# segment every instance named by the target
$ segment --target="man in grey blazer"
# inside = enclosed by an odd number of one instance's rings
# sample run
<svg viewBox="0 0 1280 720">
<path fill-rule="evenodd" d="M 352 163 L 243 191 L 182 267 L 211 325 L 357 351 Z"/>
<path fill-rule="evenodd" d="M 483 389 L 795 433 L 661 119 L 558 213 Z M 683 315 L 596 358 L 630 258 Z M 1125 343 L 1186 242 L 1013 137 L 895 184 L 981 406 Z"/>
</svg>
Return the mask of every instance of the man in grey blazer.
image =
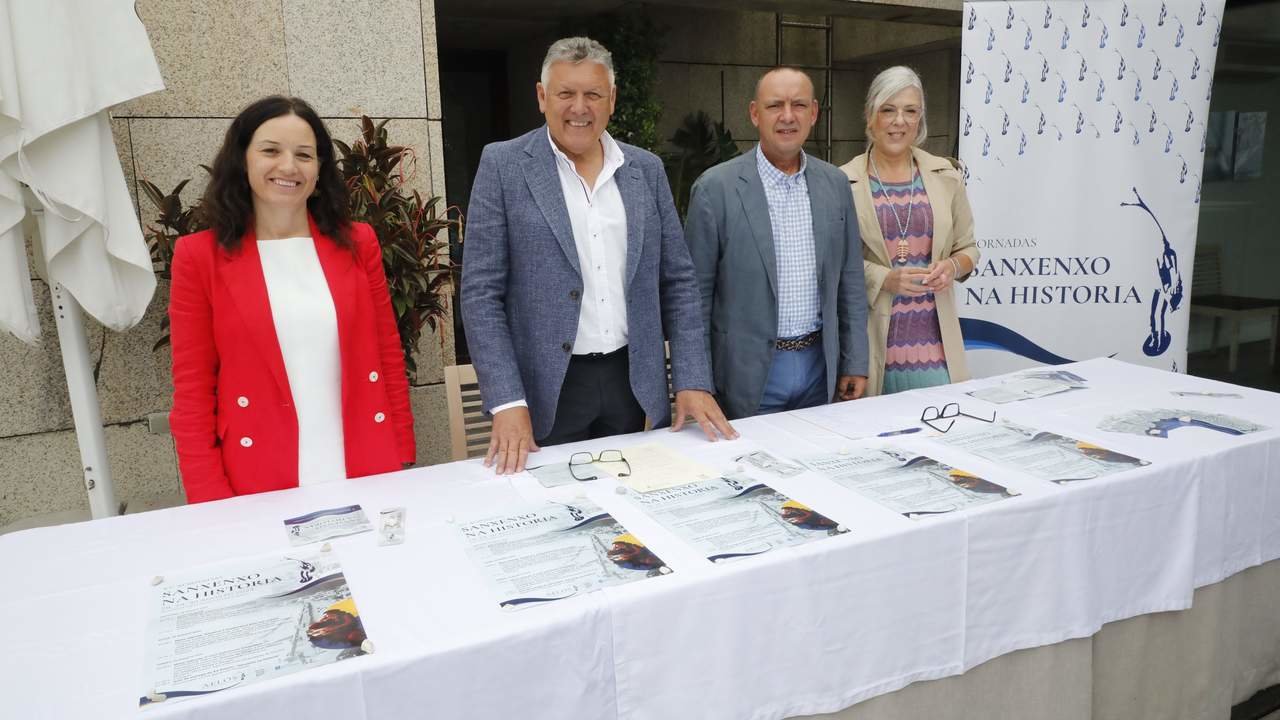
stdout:
<svg viewBox="0 0 1280 720">
<path fill-rule="evenodd" d="M 605 131 L 617 97 L 611 55 L 590 38 L 565 38 L 550 46 L 535 91 L 548 124 L 515 139 L 486 146 L 472 188 L 463 263 L 461 309 L 485 410 L 493 414 L 492 440 L 485 461 L 500 473 L 520 472 L 539 444 L 555 444 L 642 430 L 647 417 L 656 428 L 669 422 L 670 411 L 663 341 L 669 341 L 676 406 L 675 431 L 691 416 L 709 438 L 737 436 L 713 398 L 709 362 L 703 340 L 696 279 L 661 161 L 650 152 L 614 141 Z"/>
<path fill-rule="evenodd" d="M 867 315 L 860 236 L 847 178 L 835 167 L 803 152 L 803 145 L 819 114 L 812 82 L 801 70 L 781 67 L 762 75 L 748 111 L 760 137 L 756 149 L 705 171 L 693 187 L 685 230 L 700 285 L 704 328 L 718 398 L 730 419 L 861 397 L 865 388 L 868 360 Z"/>
</svg>

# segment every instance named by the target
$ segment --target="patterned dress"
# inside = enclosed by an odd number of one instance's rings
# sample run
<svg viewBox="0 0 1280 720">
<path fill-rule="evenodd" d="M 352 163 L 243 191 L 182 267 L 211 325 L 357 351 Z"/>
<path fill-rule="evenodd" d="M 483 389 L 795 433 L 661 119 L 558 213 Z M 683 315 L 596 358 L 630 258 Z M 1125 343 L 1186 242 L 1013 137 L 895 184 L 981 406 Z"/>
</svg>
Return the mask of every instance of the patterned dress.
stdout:
<svg viewBox="0 0 1280 720">
<path fill-rule="evenodd" d="M 950 380 L 942 342 L 938 315 L 933 295 L 929 294 L 917 297 L 896 295 L 893 300 L 888 331 L 882 394 L 888 394 L 912 389 L 948 384 Z M 870 180 L 875 209 L 893 268 L 901 266 L 897 261 L 899 222 L 907 219 L 909 199 L 914 191 L 913 207 L 907 231 L 908 255 L 906 266 L 927 269 L 931 261 L 933 237 L 933 213 L 917 168 L 910 183 L 880 183 L 873 176 Z"/>
</svg>

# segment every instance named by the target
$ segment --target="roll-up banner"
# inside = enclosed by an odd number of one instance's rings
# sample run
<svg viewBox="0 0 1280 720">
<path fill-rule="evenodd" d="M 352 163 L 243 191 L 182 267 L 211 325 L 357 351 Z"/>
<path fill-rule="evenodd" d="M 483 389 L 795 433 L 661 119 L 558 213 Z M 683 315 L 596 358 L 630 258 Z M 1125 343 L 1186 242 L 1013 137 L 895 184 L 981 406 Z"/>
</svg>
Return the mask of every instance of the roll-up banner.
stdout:
<svg viewBox="0 0 1280 720">
<path fill-rule="evenodd" d="M 1057 364 L 1104 356 L 1180 372 L 1185 371 L 1191 279 L 1212 82 L 1224 0 L 1099 0 L 1050 2 L 965 2 L 961 70 L 960 149 L 982 257 L 971 279 L 955 288 L 969 364 L 975 376 L 988 376 L 1039 364 Z"/>
</svg>

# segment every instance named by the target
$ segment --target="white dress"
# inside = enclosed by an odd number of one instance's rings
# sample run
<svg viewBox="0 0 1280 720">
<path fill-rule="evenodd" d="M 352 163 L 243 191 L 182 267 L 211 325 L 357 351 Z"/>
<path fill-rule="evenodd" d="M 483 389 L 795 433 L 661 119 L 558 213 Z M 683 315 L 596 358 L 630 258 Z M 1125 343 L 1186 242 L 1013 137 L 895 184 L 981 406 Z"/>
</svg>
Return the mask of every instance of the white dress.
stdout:
<svg viewBox="0 0 1280 720">
<path fill-rule="evenodd" d="M 341 396 L 341 363 L 335 307 L 312 237 L 295 237 L 275 240 L 259 240 L 257 244 L 275 326 L 298 420 L 298 477 L 300 486 L 346 478 Z"/>
</svg>

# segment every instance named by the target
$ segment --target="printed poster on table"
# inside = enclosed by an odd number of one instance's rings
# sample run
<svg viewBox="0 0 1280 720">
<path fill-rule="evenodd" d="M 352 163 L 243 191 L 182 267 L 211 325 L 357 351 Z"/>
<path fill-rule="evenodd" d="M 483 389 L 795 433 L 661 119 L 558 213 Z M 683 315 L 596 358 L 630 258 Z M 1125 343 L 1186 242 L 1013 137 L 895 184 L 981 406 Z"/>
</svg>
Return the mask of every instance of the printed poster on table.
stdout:
<svg viewBox="0 0 1280 720">
<path fill-rule="evenodd" d="M 461 524 L 459 530 L 470 558 L 481 570 L 500 605 L 505 609 L 518 609 L 671 572 L 662 560 L 604 510 L 586 499 L 570 504 L 547 503 L 522 512 L 481 518 Z"/>
<path fill-rule="evenodd" d="M 717 562 L 762 554 L 774 548 L 801 544 L 847 532 L 845 528 L 809 507 L 791 499 L 768 486 L 741 475 L 729 476 L 631 495 L 632 499 L 662 525 L 693 546 L 710 561 Z M 769 466 L 777 467 L 776 461 Z"/>
<path fill-rule="evenodd" d="M 1168 439 L 1171 433 L 1186 428 L 1198 428 L 1232 436 L 1237 436 L 1269 429 L 1267 427 L 1248 420 L 1228 415 L 1184 408 L 1155 408 L 1143 410 L 1133 410 L 1108 416 L 1098 424 L 1100 430 Z"/>
<path fill-rule="evenodd" d="M 366 638 L 358 610 L 340 566 L 331 553 L 313 553 L 294 556 L 274 556 L 216 565 L 168 576 L 153 588 L 147 634 L 147 657 L 140 706 L 208 694 L 360 655 Z"/>
<path fill-rule="evenodd" d="M 1088 388 L 1086 379 L 1070 371 L 1049 369 L 1024 372 L 1003 380 L 999 383 L 985 388 L 968 392 L 970 396 L 995 404 L 1000 404 L 1035 399 L 1073 390 Z"/>
<path fill-rule="evenodd" d="M 299 546 L 345 536 L 363 533 L 372 530 L 372 526 L 359 504 L 317 511 L 283 521 L 291 546 Z"/>
<path fill-rule="evenodd" d="M 951 467 L 926 456 L 918 455 L 896 448 L 861 448 L 845 454 L 825 454 L 805 459 L 806 465 L 836 482 L 893 511 L 910 518 L 941 514 L 994 502 L 1018 494 L 966 471 Z"/>
<path fill-rule="evenodd" d="M 934 440 L 966 451 L 990 461 L 1058 484 L 1095 478 L 1151 464 L 1146 461 L 1076 439 L 1002 420 L 998 423 L 976 427 L 972 426 L 959 428 Z"/>
</svg>

